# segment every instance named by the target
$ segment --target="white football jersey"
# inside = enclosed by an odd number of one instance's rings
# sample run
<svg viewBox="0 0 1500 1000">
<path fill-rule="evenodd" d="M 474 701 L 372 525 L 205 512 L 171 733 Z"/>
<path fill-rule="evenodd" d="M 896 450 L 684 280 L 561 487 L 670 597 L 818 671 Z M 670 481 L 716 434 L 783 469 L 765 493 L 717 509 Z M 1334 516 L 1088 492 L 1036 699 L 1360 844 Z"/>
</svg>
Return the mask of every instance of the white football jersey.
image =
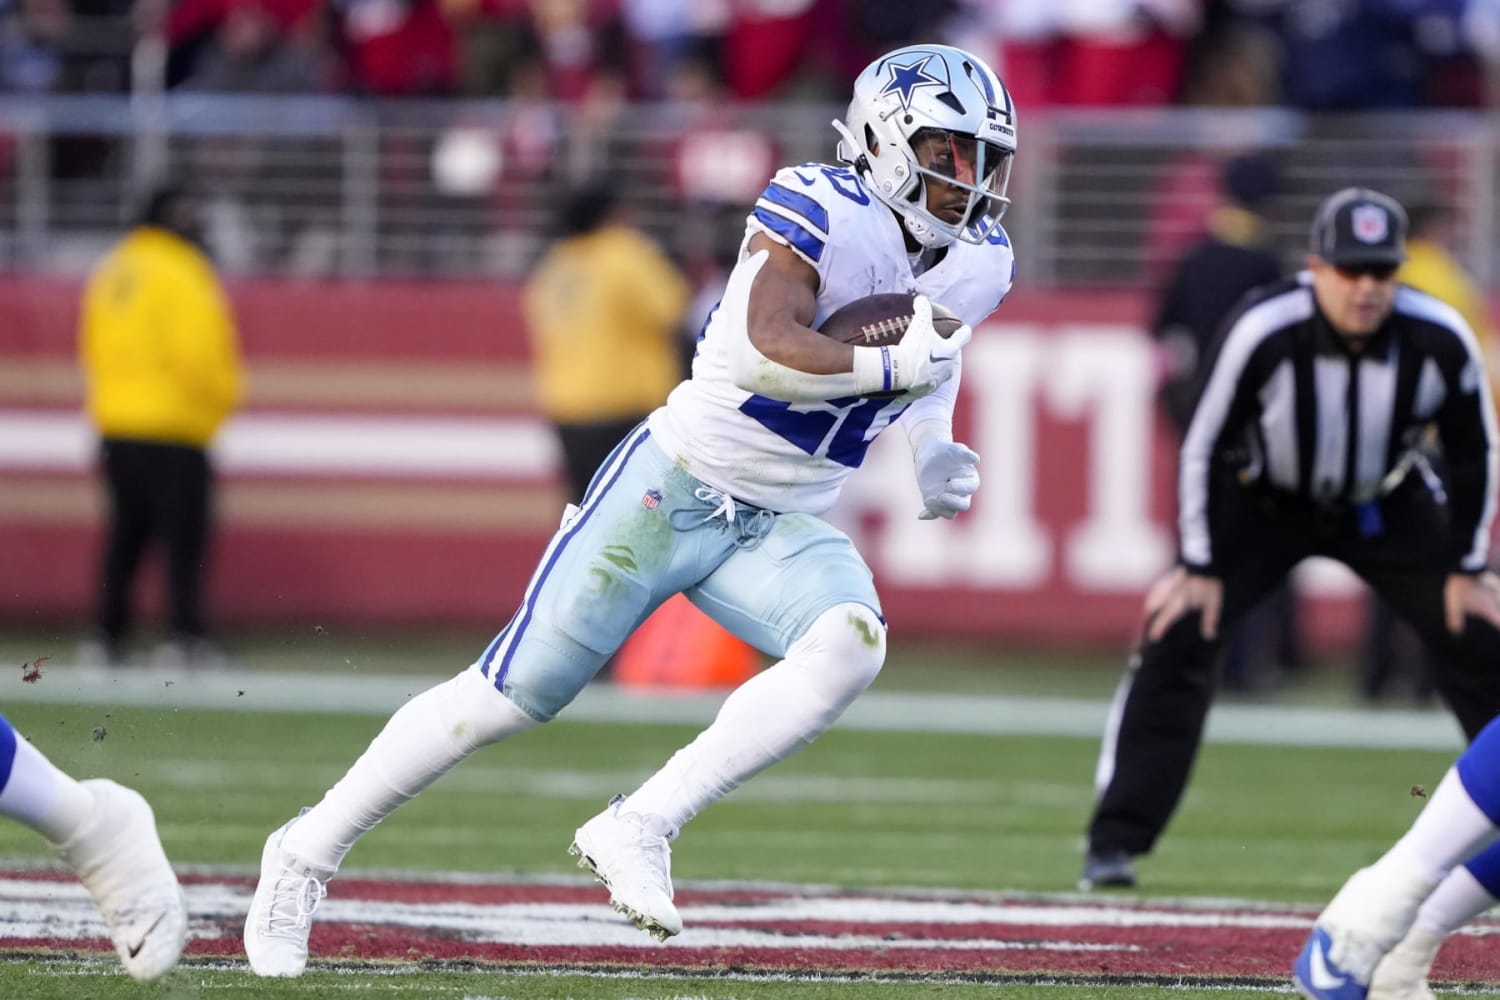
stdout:
<svg viewBox="0 0 1500 1000">
<path fill-rule="evenodd" d="M 690 379 L 681 383 L 648 421 L 657 442 L 699 479 L 737 499 L 778 512 L 822 513 L 832 506 L 849 474 L 861 464 L 870 442 L 909 405 L 908 401 L 850 397 L 812 404 L 784 402 L 746 392 L 732 383 L 728 365 L 730 338 L 748 337 L 744 318 L 716 308 L 700 336 Z M 763 192 L 749 218 L 739 261 L 743 263 L 750 238 L 759 232 L 791 248 L 818 272 L 815 327 L 844 304 L 872 294 L 895 292 L 923 293 L 974 327 L 989 317 L 1010 289 L 1014 275 L 1014 257 L 1005 232 L 998 228 L 983 245 L 954 241 L 938 264 L 914 276 L 899 219 L 846 167 L 812 163 L 781 169 Z"/>
</svg>

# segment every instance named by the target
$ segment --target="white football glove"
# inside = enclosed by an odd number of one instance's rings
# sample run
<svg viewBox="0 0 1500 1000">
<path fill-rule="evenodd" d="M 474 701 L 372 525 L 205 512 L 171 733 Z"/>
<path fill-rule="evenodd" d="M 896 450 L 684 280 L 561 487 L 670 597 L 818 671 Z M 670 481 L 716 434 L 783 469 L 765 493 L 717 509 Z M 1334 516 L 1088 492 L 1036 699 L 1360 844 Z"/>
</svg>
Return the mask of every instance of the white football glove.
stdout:
<svg viewBox="0 0 1500 1000">
<path fill-rule="evenodd" d="M 859 394 L 886 391 L 904 392 L 910 399 L 926 396 L 953 377 L 957 356 L 973 335 L 970 326 L 963 325 L 945 339 L 934 329 L 930 299 L 918 294 L 913 301 L 913 317 L 899 343 L 886 347 L 856 347 L 854 370 Z"/>
<path fill-rule="evenodd" d="M 917 482 L 925 505 L 918 517 L 924 521 L 938 518 L 951 519 L 970 508 L 973 495 L 979 490 L 980 479 L 977 467 L 980 456 L 966 445 L 936 438 L 921 443 L 914 453 Z"/>
</svg>

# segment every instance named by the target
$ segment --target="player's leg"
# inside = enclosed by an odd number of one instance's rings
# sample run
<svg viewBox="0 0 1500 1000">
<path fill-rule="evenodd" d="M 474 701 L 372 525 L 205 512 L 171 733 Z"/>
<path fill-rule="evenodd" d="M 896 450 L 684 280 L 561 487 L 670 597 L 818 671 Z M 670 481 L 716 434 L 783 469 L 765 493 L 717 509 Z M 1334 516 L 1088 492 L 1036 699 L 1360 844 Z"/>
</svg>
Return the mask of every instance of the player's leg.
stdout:
<svg viewBox="0 0 1500 1000">
<path fill-rule="evenodd" d="M 1127 888 L 1136 884 L 1132 858 L 1150 851 L 1172 816 L 1187 785 L 1217 681 L 1214 668 L 1222 637 L 1230 633 L 1250 608 L 1274 588 L 1306 553 L 1305 536 L 1295 521 L 1286 523 L 1247 502 L 1241 538 L 1247 545 L 1221 554 L 1223 602 L 1216 640 L 1206 640 L 1201 633 L 1201 615 L 1192 612 L 1176 622 L 1156 641 L 1144 640 L 1133 656 L 1111 706 L 1096 768 L 1097 802 L 1087 829 L 1087 849 L 1079 888 Z"/>
<path fill-rule="evenodd" d="M 843 533 L 816 518 L 797 514 L 776 516 L 769 534 L 756 545 L 739 549 L 701 585 L 687 592 L 695 604 L 736 635 L 781 659 L 730 693 L 712 724 L 635 791 L 580 828 L 574 848 L 597 863 L 602 855 L 617 906 L 645 929 L 663 938 L 681 930 L 681 920 L 672 904 L 668 844 L 692 817 L 761 771 L 805 747 L 832 724 L 877 675 L 884 659 L 886 630 L 868 568 Z"/>
<path fill-rule="evenodd" d="M 672 527 L 669 515 L 681 506 L 703 504 L 692 496 L 696 484 L 640 431 L 616 450 L 582 507 L 571 512 L 546 550 L 515 616 L 468 670 L 407 702 L 390 720 L 348 772 L 317 804 L 272 833 L 263 851 L 261 880 L 247 920 L 245 942 L 253 970 L 264 976 L 297 976 L 305 969 L 312 912 L 326 891 L 325 886 L 357 839 L 479 748 L 547 721 L 571 701 L 621 642 L 662 599 L 704 574 L 690 560 L 679 560 L 682 549 L 712 554 L 713 544 L 680 546 L 684 533 Z M 720 541 L 719 559 L 733 547 Z"/>
<path fill-rule="evenodd" d="M 1447 773 L 1407 833 L 1374 864 L 1355 873 L 1322 912 L 1294 967 L 1295 981 L 1304 994 L 1317 1000 L 1364 996 L 1378 962 L 1408 934 L 1422 904 L 1457 864 L 1473 857 L 1482 869 L 1493 860 L 1478 854 L 1492 844 L 1500 830 L 1500 720 L 1486 726 Z"/>
<path fill-rule="evenodd" d="M 112 940 L 127 971 L 139 981 L 155 980 L 177 962 L 186 937 L 186 913 L 181 889 L 162 848 L 150 807 L 138 793 L 107 780 L 74 781 L 25 740 L 4 717 L 0 717 L 0 812 L 40 833 L 79 877 L 100 908 Z"/>
</svg>

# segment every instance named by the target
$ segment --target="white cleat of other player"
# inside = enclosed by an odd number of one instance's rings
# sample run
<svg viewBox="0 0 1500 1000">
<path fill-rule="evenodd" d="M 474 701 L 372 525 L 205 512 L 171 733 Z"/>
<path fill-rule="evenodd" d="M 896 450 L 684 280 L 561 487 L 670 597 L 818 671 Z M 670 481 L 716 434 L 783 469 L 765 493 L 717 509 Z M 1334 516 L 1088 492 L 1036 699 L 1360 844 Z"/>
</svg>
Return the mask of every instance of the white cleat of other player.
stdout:
<svg viewBox="0 0 1500 1000">
<path fill-rule="evenodd" d="M 674 903 L 670 872 L 670 847 L 660 819 L 619 811 L 624 796 L 616 796 L 603 811 L 577 830 L 569 853 L 579 858 L 579 867 L 592 871 L 600 883 L 609 888 L 613 908 L 627 917 L 639 928 L 661 941 L 680 933 L 684 926 Z"/>
<path fill-rule="evenodd" d="M 1367 996 L 1368 1000 L 1438 1000 L 1426 980 L 1444 938 L 1432 932 L 1414 926 L 1394 949 L 1387 953 L 1377 966 L 1371 980 Z"/>
<path fill-rule="evenodd" d="M 177 964 L 186 939 L 186 907 L 183 893 L 158 837 L 153 811 L 142 795 L 105 778 L 81 782 L 93 794 L 96 809 L 84 829 L 64 844 L 54 846 L 60 859 L 72 868 L 99 907 L 124 968 L 135 979 L 144 982 L 155 980 Z"/>
<path fill-rule="evenodd" d="M 283 850 L 281 844 L 288 829 L 296 822 L 295 818 L 269 835 L 263 850 L 260 879 L 248 913 L 244 935 L 246 953 L 253 972 L 262 977 L 297 977 L 306 968 L 312 914 L 326 895 L 326 882 L 335 874 L 333 869 L 308 864 Z"/>
</svg>

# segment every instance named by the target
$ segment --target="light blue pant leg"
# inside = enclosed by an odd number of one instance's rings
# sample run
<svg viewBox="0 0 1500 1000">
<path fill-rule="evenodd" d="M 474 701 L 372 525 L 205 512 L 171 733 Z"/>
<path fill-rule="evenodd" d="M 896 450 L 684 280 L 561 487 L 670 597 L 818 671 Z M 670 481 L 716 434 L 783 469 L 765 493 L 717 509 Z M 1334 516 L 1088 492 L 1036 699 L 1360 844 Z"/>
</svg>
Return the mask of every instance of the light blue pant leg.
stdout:
<svg viewBox="0 0 1500 1000">
<path fill-rule="evenodd" d="M 734 634 L 767 653 L 780 658 L 823 611 L 842 603 L 862 604 L 882 614 L 870 570 L 845 534 L 825 521 L 807 514 L 777 514 L 768 534 L 756 544 L 738 548 L 700 584 L 686 591 L 689 598 L 702 610 Z"/>
<path fill-rule="evenodd" d="M 705 505 L 693 494 L 702 484 L 679 468 L 652 440 L 643 425 L 619 447 L 601 470 L 581 508 L 562 525 L 549 544 L 513 619 L 488 647 L 474 666 L 524 711 L 543 722 L 552 719 L 594 677 L 606 660 L 662 601 L 702 580 L 735 550 L 734 534 L 724 522 L 690 516 Z"/>
</svg>

